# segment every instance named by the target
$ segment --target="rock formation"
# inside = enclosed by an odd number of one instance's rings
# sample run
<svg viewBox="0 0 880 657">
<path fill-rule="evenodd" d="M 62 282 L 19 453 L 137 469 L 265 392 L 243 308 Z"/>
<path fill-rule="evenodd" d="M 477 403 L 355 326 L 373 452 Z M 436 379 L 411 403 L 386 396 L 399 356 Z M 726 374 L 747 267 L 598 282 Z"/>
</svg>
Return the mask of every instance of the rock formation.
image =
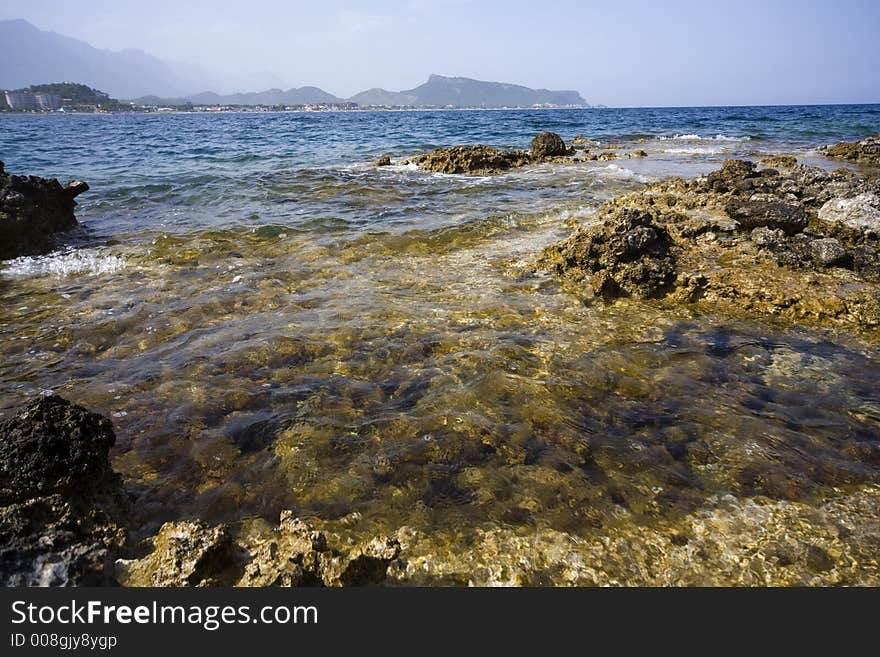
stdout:
<svg viewBox="0 0 880 657">
<path fill-rule="evenodd" d="M 56 233 L 69 230 L 77 226 L 77 221 L 74 215 L 75 197 L 89 189 L 85 182 L 74 181 L 62 186 L 56 179 L 46 179 L 33 176 L 17 176 L 6 173 L 0 161 L 0 260 L 26 255 L 34 255 L 48 252 L 54 245 L 54 237 Z"/>
</svg>

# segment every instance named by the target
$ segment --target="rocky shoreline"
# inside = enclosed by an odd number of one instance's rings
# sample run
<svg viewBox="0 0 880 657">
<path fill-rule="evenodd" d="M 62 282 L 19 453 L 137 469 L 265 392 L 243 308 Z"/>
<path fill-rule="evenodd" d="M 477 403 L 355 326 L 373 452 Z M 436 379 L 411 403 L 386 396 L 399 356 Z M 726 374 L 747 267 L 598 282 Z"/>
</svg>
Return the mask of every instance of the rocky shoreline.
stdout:
<svg viewBox="0 0 880 657">
<path fill-rule="evenodd" d="M 140 586 L 731 585 L 880 585 L 880 484 L 869 474 L 830 466 L 815 476 L 826 484 L 819 491 L 790 476 L 799 463 L 773 469 L 748 460 L 741 470 L 714 475 L 730 481 L 729 492 L 710 496 L 700 504 L 656 516 L 615 499 L 616 515 L 587 536 L 539 526 L 524 530 L 494 526 L 467 532 L 431 533 L 408 525 L 364 539 L 348 530 L 344 521 L 297 517 L 294 511 L 283 511 L 277 523 L 259 519 L 233 526 L 186 519 L 167 522 L 147 541 L 133 541 L 142 528 L 122 478 L 110 465 L 110 451 L 116 440 L 111 420 L 55 395 L 34 399 L 0 427 L 0 583 L 9 586 L 117 585 Z M 585 302 L 611 304 L 628 297 L 666 306 L 795 325 L 833 326 L 876 339 L 880 320 L 880 177 L 846 168 L 831 172 L 799 164 L 793 156 L 778 155 L 761 161 L 727 160 L 720 169 L 700 178 L 663 181 L 604 203 L 595 219 L 538 256 L 533 268 L 552 272 L 566 290 Z M 10 232 L 0 259 L 51 249 L 56 233 L 76 226 L 73 199 L 88 185 L 7 175 L 0 163 L 0 237 Z M 425 153 L 412 161 L 423 170 L 491 176 L 533 163 L 581 161 L 571 152 L 590 143 L 586 139 L 568 146 L 557 134 L 541 133 L 527 151 L 502 151 L 484 146 L 462 146 Z M 878 441 L 855 438 L 825 448 L 827 454 L 875 466 L 880 463 Z M 715 459 L 723 470 L 727 463 L 700 440 L 667 450 L 697 472 Z M 825 154 L 873 167 L 877 137 L 827 148 Z"/>
</svg>

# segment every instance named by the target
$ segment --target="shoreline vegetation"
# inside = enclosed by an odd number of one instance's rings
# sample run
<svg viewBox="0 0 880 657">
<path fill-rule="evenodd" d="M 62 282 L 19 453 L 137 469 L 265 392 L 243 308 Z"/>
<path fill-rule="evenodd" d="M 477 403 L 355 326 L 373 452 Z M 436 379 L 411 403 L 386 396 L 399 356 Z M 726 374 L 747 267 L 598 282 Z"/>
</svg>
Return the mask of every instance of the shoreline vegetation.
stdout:
<svg viewBox="0 0 880 657">
<path fill-rule="evenodd" d="M 131 542 L 142 530 L 121 476 L 113 470 L 108 454 L 116 439 L 111 421 L 53 394 L 26 403 L 18 414 L 0 423 L 0 579 L 4 585 L 252 586 L 471 585 L 880 585 L 880 481 L 850 463 L 880 464 L 880 442 L 855 435 L 822 445 L 824 458 L 770 464 L 756 455 L 734 472 L 724 469 L 729 455 L 696 439 L 667 446 L 671 459 L 699 470 L 708 464 L 729 489 L 679 513 L 657 515 L 618 498 L 617 521 L 600 524 L 589 537 L 542 527 L 525 533 L 499 527 L 481 529 L 468 536 L 426 532 L 407 525 L 362 541 L 353 538 L 343 521 L 299 518 L 285 510 L 276 523 L 254 518 L 233 526 L 185 519 L 166 523 L 152 536 Z M 589 304 L 613 304 L 629 299 L 793 326 L 833 326 L 877 341 L 880 311 L 880 136 L 820 149 L 823 155 L 855 166 L 829 172 L 781 154 L 760 161 L 730 160 L 707 176 L 658 182 L 603 203 L 594 222 L 577 227 L 570 237 L 535 254 L 531 269 L 551 271 L 567 292 Z M 0 163 L 0 231 L 8 248 L 0 258 L 51 251 L 55 234 L 75 228 L 74 200 L 88 185 L 9 175 Z M 582 136 L 567 145 L 558 134 L 543 132 L 532 141 L 530 151 L 501 151 L 487 146 L 455 146 L 420 155 L 410 161 L 424 171 L 490 176 L 544 161 L 565 164 L 648 155 L 601 148 Z M 586 446 L 585 465 L 599 457 Z M 393 164 L 387 155 L 376 166 Z"/>
</svg>

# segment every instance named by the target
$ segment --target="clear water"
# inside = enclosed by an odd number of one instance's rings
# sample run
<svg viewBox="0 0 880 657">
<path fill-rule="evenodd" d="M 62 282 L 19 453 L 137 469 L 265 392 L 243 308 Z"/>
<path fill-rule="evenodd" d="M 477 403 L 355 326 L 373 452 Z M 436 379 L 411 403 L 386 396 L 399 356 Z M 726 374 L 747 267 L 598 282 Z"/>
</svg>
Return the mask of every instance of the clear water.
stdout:
<svg viewBox="0 0 880 657">
<path fill-rule="evenodd" d="M 592 218 L 601 202 L 658 178 L 707 172 L 725 158 L 785 152 L 832 168 L 814 152 L 822 144 L 880 133 L 880 106 L 449 112 L 0 117 L 0 157 L 8 170 L 90 182 L 77 213 L 83 225 L 66 251 L 0 264 L 0 412 L 8 413 L 30 396 L 53 390 L 112 417 L 118 433 L 113 462 L 135 495 L 145 535 L 166 519 L 193 517 L 234 522 L 256 514 L 273 519 L 281 509 L 345 523 L 354 532 L 392 531 L 404 524 L 442 535 L 498 526 L 527 532 L 539 527 L 590 535 L 618 522 L 649 523 L 691 511 L 720 493 L 812 502 L 830 490 L 880 481 L 880 397 L 875 386 L 880 352 L 873 337 L 700 315 L 634 302 L 585 307 L 530 265 L 543 248 Z M 398 160 L 430 148 L 468 142 L 523 149 L 541 129 L 647 150 L 648 158 L 536 167 L 492 178 L 424 174 L 404 165 L 375 169 L 370 163 L 385 152 Z"/>
</svg>

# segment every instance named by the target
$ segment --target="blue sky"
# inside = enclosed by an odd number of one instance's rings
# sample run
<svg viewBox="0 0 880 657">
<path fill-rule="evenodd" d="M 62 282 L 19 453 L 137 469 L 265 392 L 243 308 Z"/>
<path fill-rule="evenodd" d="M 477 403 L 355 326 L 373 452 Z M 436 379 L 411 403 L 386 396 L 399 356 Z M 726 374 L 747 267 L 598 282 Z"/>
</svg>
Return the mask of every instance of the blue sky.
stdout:
<svg viewBox="0 0 880 657">
<path fill-rule="evenodd" d="M 429 73 L 459 75 L 557 89 L 578 89 L 589 102 L 618 106 L 636 106 L 880 102 L 880 0 L 768 0 L 647 2 L 632 0 L 568 1 L 388 0 L 299 2 L 295 0 L 155 0 L 135 2 L 113 0 L 0 0 L 0 18 L 24 18 L 41 28 L 75 37 L 106 49 L 139 48 L 164 59 L 192 64 L 235 78 L 237 85 L 252 72 L 270 72 L 285 86 L 317 85 L 343 97 L 373 86 L 399 91 L 422 83 Z"/>
</svg>

